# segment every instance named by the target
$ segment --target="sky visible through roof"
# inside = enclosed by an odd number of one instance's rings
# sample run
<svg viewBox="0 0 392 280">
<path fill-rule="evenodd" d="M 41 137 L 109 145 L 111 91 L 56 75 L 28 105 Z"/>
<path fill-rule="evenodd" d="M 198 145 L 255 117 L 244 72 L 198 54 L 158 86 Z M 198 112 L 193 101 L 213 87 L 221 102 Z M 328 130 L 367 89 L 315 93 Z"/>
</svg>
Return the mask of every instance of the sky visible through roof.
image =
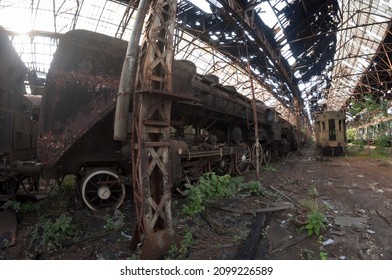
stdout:
<svg viewBox="0 0 392 280">
<path fill-rule="evenodd" d="M 64 1 L 57 0 L 23 1 L 1 0 L 0 5 L 0 25 L 15 34 L 11 38 L 16 49 L 28 68 L 47 73 L 58 42 L 57 33 L 61 34 L 73 29 L 86 29 L 122 39 L 128 40 L 132 26 L 132 18 L 122 31 L 119 27 L 123 24 L 122 20 L 126 12 L 127 5 L 122 3 L 104 0 Z M 343 106 L 371 62 L 373 57 L 367 54 L 375 53 L 385 35 L 388 25 L 387 21 L 392 18 L 392 2 L 385 0 L 366 0 L 358 1 L 342 0 L 340 4 L 343 17 L 342 22 L 337 33 L 338 42 L 334 60 L 333 70 L 330 74 L 332 81 L 332 86 L 325 92 L 326 83 L 320 82 L 321 76 L 313 77 L 306 83 L 299 81 L 298 86 L 305 100 L 312 97 L 312 88 L 317 85 L 316 91 L 325 91 L 322 95 L 328 97 L 318 100 L 321 106 L 325 102 L 328 109 L 337 110 Z M 236 86 L 238 91 L 245 95 L 250 96 L 250 86 L 244 81 L 248 77 L 248 73 L 231 65 L 229 61 L 208 46 L 197 41 L 187 54 L 178 46 L 176 58 L 186 58 L 194 61 L 198 67 L 198 71 L 202 74 L 209 72 L 222 76 L 221 80 L 230 85 Z M 274 30 L 275 38 L 281 46 L 281 53 L 291 67 L 296 63 L 280 23 L 272 9 L 281 10 L 287 1 L 277 0 L 271 1 L 260 1 L 254 9 L 259 12 L 259 16 L 267 26 Z M 262 85 L 258 85 L 256 92 L 257 97 L 268 105 L 276 108 L 283 115 L 287 114 L 286 110 Z M 215 0 L 188 0 L 207 13 L 212 13 L 210 3 L 219 6 L 219 2 Z M 179 43 L 182 47 L 190 43 L 190 39 Z M 298 71 L 293 71 L 294 77 L 300 78 Z M 205 50 L 194 50 L 202 45 Z M 32 36 L 31 30 L 38 31 Z M 210 66 L 214 61 L 214 67 Z"/>
</svg>

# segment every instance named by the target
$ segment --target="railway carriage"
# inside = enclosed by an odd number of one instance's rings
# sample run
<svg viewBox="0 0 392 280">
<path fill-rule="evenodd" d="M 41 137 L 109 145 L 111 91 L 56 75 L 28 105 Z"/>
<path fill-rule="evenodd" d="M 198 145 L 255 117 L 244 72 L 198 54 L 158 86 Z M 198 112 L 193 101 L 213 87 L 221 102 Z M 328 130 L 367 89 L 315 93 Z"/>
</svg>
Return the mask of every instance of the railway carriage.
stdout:
<svg viewBox="0 0 392 280">
<path fill-rule="evenodd" d="M 342 155 L 346 146 L 347 141 L 346 134 L 346 129 L 345 116 L 343 112 L 339 111 L 326 111 L 317 115 L 315 123 L 315 128 L 316 144 L 321 148 L 323 155 Z"/>
</svg>

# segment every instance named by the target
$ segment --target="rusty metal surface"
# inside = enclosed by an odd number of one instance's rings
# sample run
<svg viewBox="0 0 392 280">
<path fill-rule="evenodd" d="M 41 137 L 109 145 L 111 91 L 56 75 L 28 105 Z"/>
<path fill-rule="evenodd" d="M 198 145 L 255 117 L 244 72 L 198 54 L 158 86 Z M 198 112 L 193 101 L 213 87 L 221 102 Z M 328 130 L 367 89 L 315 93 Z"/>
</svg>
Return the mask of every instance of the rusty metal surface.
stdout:
<svg viewBox="0 0 392 280">
<path fill-rule="evenodd" d="M 32 102 L 25 97 L 26 92 L 24 82 L 27 71 L 26 67 L 18 55 L 4 30 L 0 26 L 0 193 L 5 195 L 5 198 L 9 196 L 14 197 L 18 187 L 18 178 L 22 175 L 19 170 L 15 167 L 14 162 L 31 160 L 36 158 L 36 150 L 37 122 L 32 119 Z"/>
<path fill-rule="evenodd" d="M 121 70 L 121 63 L 125 54 L 126 42 L 91 32 L 78 30 L 67 33 L 61 39 L 49 71 L 44 93 L 39 124 L 40 133 L 38 140 L 38 157 L 45 166 L 52 166 L 91 129 L 95 125 L 106 117 L 114 108 Z"/>
<path fill-rule="evenodd" d="M 21 160 L 34 158 L 36 145 L 34 138 L 37 132 L 37 126 L 36 122 L 31 120 L 32 103 L 24 96 L 25 92 L 24 80 L 27 73 L 26 67 L 15 50 L 5 31 L 0 26 L 0 135 L 0 154 L 5 153 L 9 154 L 10 160 Z"/>
<path fill-rule="evenodd" d="M 54 85 L 49 83 L 45 91 L 49 94 L 56 94 L 56 102 L 51 106 L 43 103 L 40 134 L 38 141 L 38 155 L 40 160 L 44 165 L 49 166 L 54 164 L 88 131 L 99 121 L 105 117 L 114 109 L 116 94 L 116 88 L 119 81 L 115 78 L 109 79 L 102 77 L 92 77 L 88 75 L 72 73 L 63 73 L 55 75 L 51 74 L 51 79 L 57 81 Z M 47 103 L 50 98 L 47 98 L 43 100 Z M 47 113 L 53 108 L 52 114 Z"/>
<path fill-rule="evenodd" d="M 133 186 L 137 217 L 139 234 L 134 236 L 145 236 L 141 254 L 143 258 L 157 258 L 168 249 L 174 236 L 172 224 L 171 203 L 171 191 L 172 187 L 170 177 L 169 151 L 171 108 L 171 99 L 154 96 L 147 93 L 156 91 L 160 92 L 165 91 L 169 96 L 172 91 L 172 68 L 174 53 L 173 43 L 177 4 L 177 0 L 156 0 L 151 3 L 151 7 L 146 26 L 146 31 L 141 50 L 140 63 L 136 88 L 139 93 L 134 95 L 133 106 L 133 124 L 132 143 L 134 148 L 133 165 Z"/>
</svg>

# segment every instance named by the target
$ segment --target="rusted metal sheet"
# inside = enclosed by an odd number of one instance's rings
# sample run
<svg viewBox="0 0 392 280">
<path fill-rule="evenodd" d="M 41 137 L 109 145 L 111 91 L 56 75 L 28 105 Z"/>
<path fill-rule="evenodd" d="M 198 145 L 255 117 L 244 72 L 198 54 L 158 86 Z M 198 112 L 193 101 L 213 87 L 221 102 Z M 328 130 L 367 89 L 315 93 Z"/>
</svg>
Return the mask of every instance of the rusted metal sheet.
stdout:
<svg viewBox="0 0 392 280">
<path fill-rule="evenodd" d="M 10 160 L 26 160 L 35 157 L 35 146 L 34 137 L 37 131 L 37 126 L 36 122 L 31 120 L 32 103 L 23 95 L 26 93 L 25 89 L 24 80 L 27 73 L 26 67 L 15 50 L 5 31 L 0 26 L 0 131 L 1 135 L 0 140 L 0 154 L 8 154 Z"/>
<path fill-rule="evenodd" d="M 121 70 L 122 61 L 126 50 L 126 45 L 124 41 L 91 32 L 78 30 L 65 34 L 61 39 L 50 68 L 43 98 L 39 125 L 40 131 L 38 142 L 38 155 L 41 162 L 46 166 L 52 166 L 57 163 L 60 158 L 66 155 L 67 151 L 100 121 L 106 118 L 114 108 Z"/>
</svg>

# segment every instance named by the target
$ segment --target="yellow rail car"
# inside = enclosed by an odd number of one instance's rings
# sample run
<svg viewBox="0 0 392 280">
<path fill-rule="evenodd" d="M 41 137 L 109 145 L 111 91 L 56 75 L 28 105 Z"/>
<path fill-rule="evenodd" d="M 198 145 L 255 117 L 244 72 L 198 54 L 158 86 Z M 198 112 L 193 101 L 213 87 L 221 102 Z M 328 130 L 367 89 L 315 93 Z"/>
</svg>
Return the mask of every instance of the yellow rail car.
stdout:
<svg viewBox="0 0 392 280">
<path fill-rule="evenodd" d="M 326 111 L 321 113 L 316 117 L 315 128 L 316 143 L 322 150 L 323 155 L 331 155 L 333 156 L 342 155 L 347 142 L 346 131 L 345 114 L 341 111 Z"/>
</svg>

